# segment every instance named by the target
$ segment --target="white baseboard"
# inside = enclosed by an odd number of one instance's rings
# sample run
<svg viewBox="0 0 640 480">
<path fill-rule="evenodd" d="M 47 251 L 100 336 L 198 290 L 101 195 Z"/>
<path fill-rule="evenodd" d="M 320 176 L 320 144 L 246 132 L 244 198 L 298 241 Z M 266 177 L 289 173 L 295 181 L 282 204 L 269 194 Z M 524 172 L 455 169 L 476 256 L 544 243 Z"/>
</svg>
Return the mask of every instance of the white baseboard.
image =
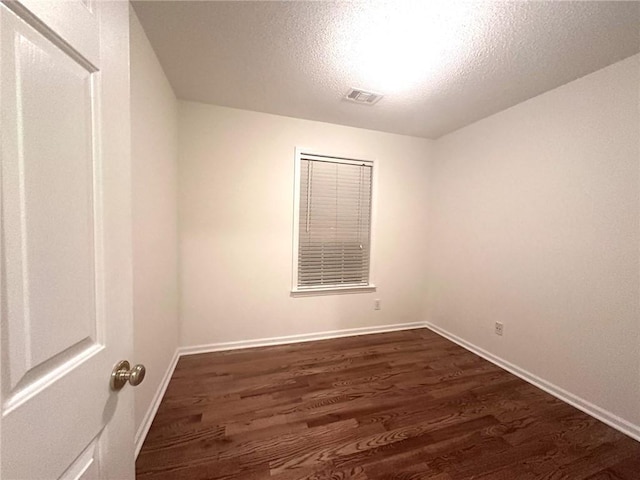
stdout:
<svg viewBox="0 0 640 480">
<path fill-rule="evenodd" d="M 636 440 L 640 442 L 640 427 L 580 397 L 557 386 L 469 342 L 429 322 L 424 322 L 423 326 L 498 366 L 559 399 L 571 405 Z"/>
<path fill-rule="evenodd" d="M 425 328 L 425 324 L 422 322 L 410 323 L 356 328 L 286 336 L 248 340 L 207 344 L 188 347 L 182 347 L 179 349 L 180 355 L 187 355 L 250 348 L 281 345 L 345 337 L 389 332 L 421 328 Z"/>
<path fill-rule="evenodd" d="M 180 356 L 179 349 L 176 349 L 169 365 L 158 387 L 147 412 L 135 435 L 135 458 L 137 458 L 139 454 L 158 409 L 175 369 Z"/>
</svg>

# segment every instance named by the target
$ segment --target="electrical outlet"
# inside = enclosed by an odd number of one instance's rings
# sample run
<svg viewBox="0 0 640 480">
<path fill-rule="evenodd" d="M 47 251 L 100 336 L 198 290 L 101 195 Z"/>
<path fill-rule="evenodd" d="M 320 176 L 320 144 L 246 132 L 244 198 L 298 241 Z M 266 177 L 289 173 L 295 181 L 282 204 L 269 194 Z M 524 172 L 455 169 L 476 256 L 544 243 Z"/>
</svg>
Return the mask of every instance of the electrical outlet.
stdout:
<svg viewBox="0 0 640 480">
<path fill-rule="evenodd" d="M 496 335 L 502 336 L 503 334 L 503 330 L 504 328 L 503 323 L 499 322 L 495 322 L 495 331 Z"/>
<path fill-rule="evenodd" d="M 381 310 L 381 306 L 380 299 L 375 299 L 374 302 L 374 310 Z"/>
</svg>

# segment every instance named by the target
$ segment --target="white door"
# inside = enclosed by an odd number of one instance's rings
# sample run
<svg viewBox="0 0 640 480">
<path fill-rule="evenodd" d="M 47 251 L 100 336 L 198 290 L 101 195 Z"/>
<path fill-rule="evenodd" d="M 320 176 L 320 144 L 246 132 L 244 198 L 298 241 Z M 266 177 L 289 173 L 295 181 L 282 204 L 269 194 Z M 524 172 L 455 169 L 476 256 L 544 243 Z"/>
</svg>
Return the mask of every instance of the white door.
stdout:
<svg viewBox="0 0 640 480">
<path fill-rule="evenodd" d="M 134 477 L 133 401 L 131 385 L 117 392 L 109 388 L 111 369 L 120 359 L 132 360 L 132 316 L 131 257 L 128 3 L 90 0 L 23 0 L 18 2 L 4 1 L 0 5 L 1 209 L 1 320 L 0 325 L 1 385 L 0 458 L 2 479 L 125 479 Z"/>
</svg>

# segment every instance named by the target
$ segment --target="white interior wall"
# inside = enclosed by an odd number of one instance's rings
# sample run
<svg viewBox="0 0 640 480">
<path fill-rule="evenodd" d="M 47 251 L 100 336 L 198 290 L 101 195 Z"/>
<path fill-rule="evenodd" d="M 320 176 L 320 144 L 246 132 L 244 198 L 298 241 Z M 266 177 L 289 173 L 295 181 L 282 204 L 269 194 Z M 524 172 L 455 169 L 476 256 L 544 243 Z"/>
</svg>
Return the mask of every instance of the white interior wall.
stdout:
<svg viewBox="0 0 640 480">
<path fill-rule="evenodd" d="M 426 172 L 432 144 L 429 140 L 190 102 L 179 101 L 179 188 L 181 312 L 182 345 L 188 346 L 422 321 L 424 308 L 425 275 L 423 246 L 426 241 Z M 378 179 L 374 194 L 377 205 L 374 228 L 373 279 L 378 288 L 377 292 L 292 298 L 290 294 L 292 277 L 292 244 L 294 169 L 294 152 L 296 145 L 329 154 L 375 160 Z M 381 310 L 374 311 L 375 298 L 381 299 Z"/>
<path fill-rule="evenodd" d="M 128 359 L 134 363 L 144 363 L 147 369 L 146 379 L 135 390 L 135 420 L 138 433 L 148 413 L 178 345 L 179 333 L 178 317 L 177 220 L 177 102 L 173 92 L 132 8 L 130 22 L 131 35 L 130 52 L 132 145 L 133 275 L 134 307 L 134 358 Z"/>
<path fill-rule="evenodd" d="M 582 398 L 640 428 L 640 267 L 639 262 L 640 56 L 636 55 L 436 140 L 429 178 L 428 214 L 431 222 L 425 252 L 429 252 L 428 285 L 429 300 L 428 319 L 435 325 Z M 495 321 L 504 322 L 504 337 L 494 335 Z"/>
</svg>

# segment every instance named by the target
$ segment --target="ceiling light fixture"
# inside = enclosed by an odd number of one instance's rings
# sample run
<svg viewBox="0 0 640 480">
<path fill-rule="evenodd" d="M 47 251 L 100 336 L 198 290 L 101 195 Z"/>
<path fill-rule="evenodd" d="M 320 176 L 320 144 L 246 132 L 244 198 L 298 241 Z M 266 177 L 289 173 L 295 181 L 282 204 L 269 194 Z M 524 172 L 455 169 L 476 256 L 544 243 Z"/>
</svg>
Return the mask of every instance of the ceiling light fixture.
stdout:
<svg viewBox="0 0 640 480">
<path fill-rule="evenodd" d="M 444 1 L 420 1 L 387 1 L 356 4 L 349 18 L 341 19 L 336 45 L 343 70 L 348 69 L 354 83 L 370 85 L 373 89 L 390 93 L 402 93 L 415 87 L 425 80 L 442 75 L 447 67 L 455 68 L 466 54 L 472 54 L 486 26 L 482 17 L 486 12 L 478 3 L 452 0 Z"/>
</svg>

